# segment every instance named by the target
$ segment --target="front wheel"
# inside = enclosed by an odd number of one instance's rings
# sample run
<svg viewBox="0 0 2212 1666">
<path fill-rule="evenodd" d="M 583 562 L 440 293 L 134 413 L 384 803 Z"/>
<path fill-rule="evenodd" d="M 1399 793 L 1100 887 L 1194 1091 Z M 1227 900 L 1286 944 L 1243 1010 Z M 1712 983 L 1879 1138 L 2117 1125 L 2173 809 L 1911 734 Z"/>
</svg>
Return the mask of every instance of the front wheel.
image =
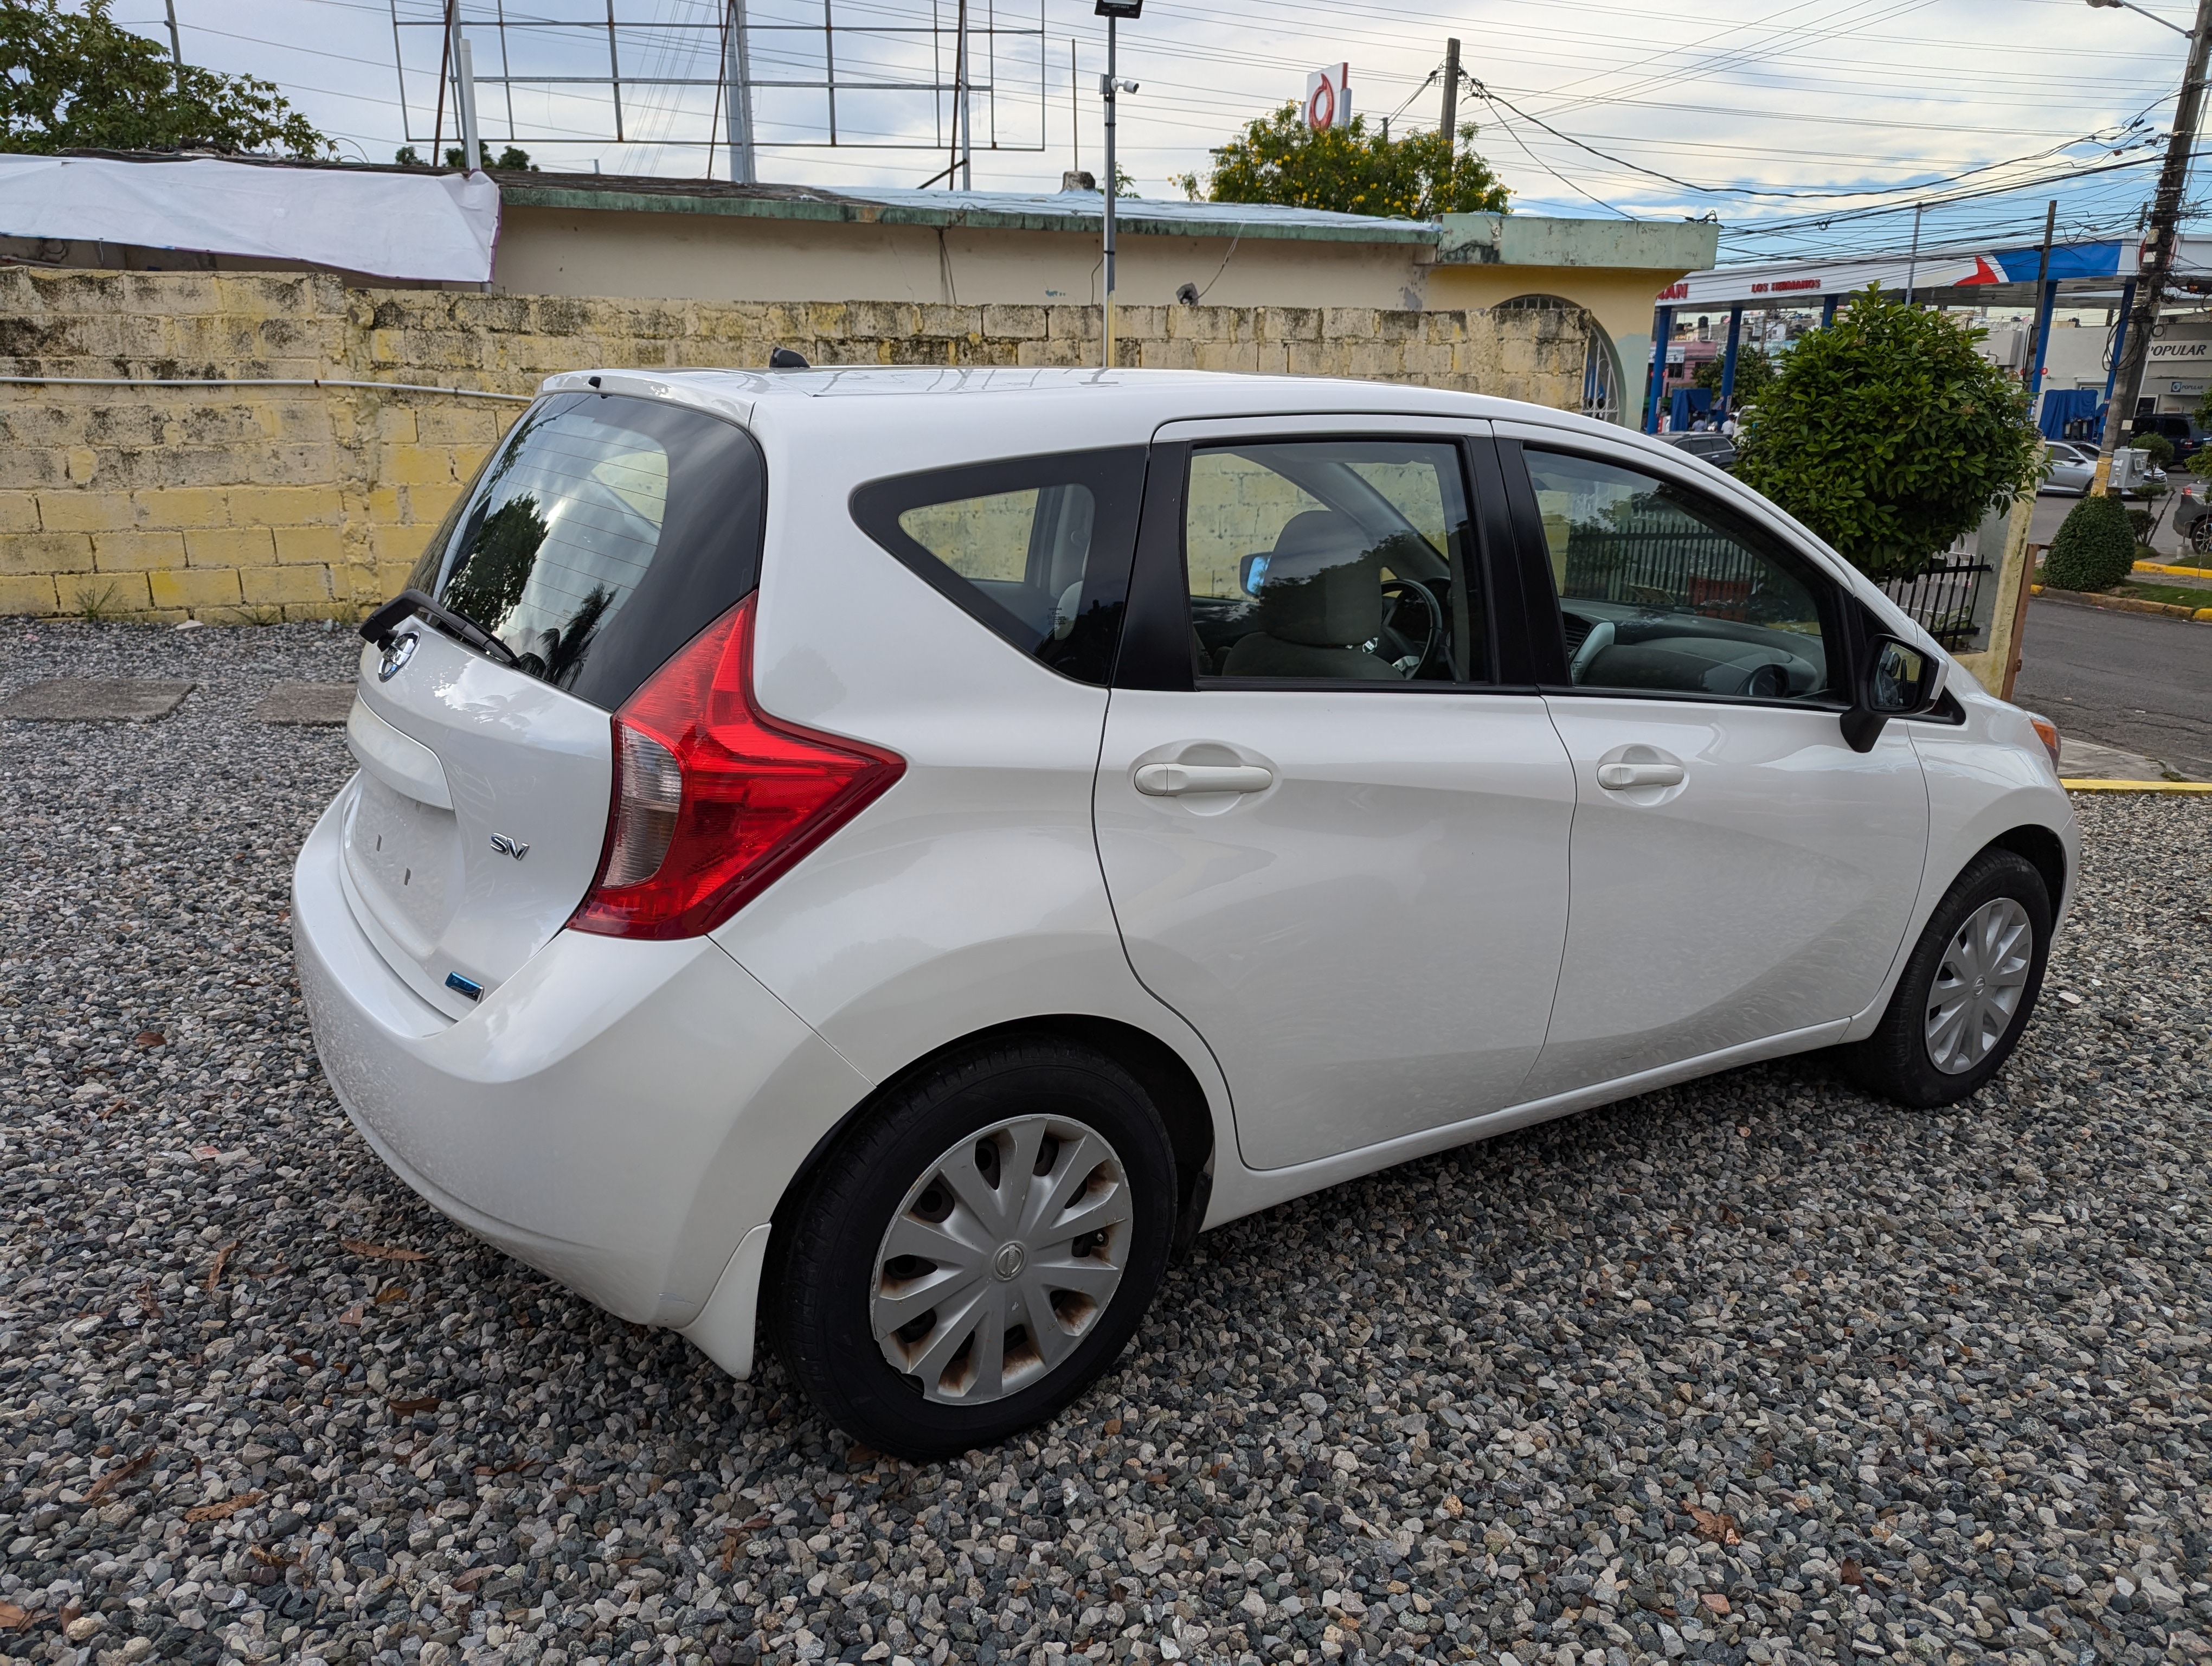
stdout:
<svg viewBox="0 0 2212 1666">
<path fill-rule="evenodd" d="M 2048 890 L 2039 869 L 2013 851 L 1992 850 L 1977 858 L 1954 884 L 1923 929 L 1878 1029 L 1864 1040 L 1838 1050 L 1844 1072 L 1862 1085 L 1912 1107 L 1930 1108 L 1955 1103 L 1974 1093 L 1996 1073 L 2016 1046 L 2040 988 L 2047 957 L 2052 915 Z"/>
<path fill-rule="evenodd" d="M 1138 1083 L 1107 1057 L 1042 1037 L 993 1043 L 943 1062 L 899 1090 L 828 1155 L 785 1212 L 768 1286 L 770 1322 L 788 1370 L 828 1419 L 873 1448 L 921 1462 L 992 1444 L 1049 1416 L 1082 1391 L 1117 1359 L 1154 1295 L 1165 1267 L 1178 1197 L 1173 1151 L 1158 1113 Z"/>
</svg>

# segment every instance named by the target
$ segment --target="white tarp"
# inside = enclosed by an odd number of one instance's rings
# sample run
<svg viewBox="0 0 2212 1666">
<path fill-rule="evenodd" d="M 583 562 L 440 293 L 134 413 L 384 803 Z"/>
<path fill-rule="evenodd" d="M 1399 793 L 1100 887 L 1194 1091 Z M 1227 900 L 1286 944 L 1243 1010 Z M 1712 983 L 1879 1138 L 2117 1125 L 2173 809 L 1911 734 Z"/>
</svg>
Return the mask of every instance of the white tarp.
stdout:
<svg viewBox="0 0 2212 1666">
<path fill-rule="evenodd" d="M 0 235 L 110 243 L 286 260 L 385 277 L 427 282 L 484 283 L 490 281 L 500 219 L 499 188 L 485 174 L 374 172 L 334 167 L 285 167 L 206 159 L 154 161 L 15 155 L 0 156 Z"/>
</svg>

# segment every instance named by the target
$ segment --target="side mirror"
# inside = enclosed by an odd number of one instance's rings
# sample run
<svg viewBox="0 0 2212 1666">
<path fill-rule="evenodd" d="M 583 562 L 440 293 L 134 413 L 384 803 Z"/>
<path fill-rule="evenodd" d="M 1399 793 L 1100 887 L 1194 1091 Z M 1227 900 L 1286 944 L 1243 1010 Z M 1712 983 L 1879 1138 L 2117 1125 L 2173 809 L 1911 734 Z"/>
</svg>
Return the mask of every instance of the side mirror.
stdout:
<svg viewBox="0 0 2212 1666">
<path fill-rule="evenodd" d="M 1841 717 L 1844 738 L 1853 750 L 1863 753 L 1870 751 L 1890 718 L 1913 715 L 1930 708 L 1938 695 L 1938 662 L 1921 649 L 1893 636 L 1878 636 L 1873 641 L 1853 708 Z"/>
<path fill-rule="evenodd" d="M 1256 596 L 1265 581 L 1267 571 L 1271 561 L 1271 553 L 1256 553 L 1243 556 L 1239 561 L 1239 587 L 1247 596 Z"/>
</svg>

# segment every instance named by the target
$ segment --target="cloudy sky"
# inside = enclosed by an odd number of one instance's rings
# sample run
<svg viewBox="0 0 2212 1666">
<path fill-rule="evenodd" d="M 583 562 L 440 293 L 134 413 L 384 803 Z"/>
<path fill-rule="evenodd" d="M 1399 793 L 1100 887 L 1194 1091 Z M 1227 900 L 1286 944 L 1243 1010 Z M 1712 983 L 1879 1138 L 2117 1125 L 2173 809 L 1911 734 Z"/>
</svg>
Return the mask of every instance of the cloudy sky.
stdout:
<svg viewBox="0 0 2212 1666">
<path fill-rule="evenodd" d="M 1458 108 L 1524 210 L 1587 216 L 1717 216 L 1726 228 L 1723 258 L 1905 246 L 1916 198 L 1929 200 L 1923 246 L 2029 242 L 2039 234 L 2045 199 L 2061 200 L 2060 236 L 2128 235 L 2148 195 L 2182 65 L 2183 38 L 2139 15 L 2065 0 L 1406 0 L 1350 6 L 1306 0 L 1151 0 L 1140 22 L 1122 28 L 1121 72 L 1142 86 L 1121 103 L 1121 156 L 1142 195 L 1176 194 L 1170 176 L 1207 167 L 1207 153 L 1254 115 L 1303 94 L 1309 70 L 1346 60 L 1357 108 L 1404 127 L 1439 119 L 1437 69 L 1450 34 L 1489 98 L 1463 92 Z M 622 139 L 610 85 L 609 0 L 462 0 L 488 141 L 520 143 L 543 167 L 696 176 L 708 170 L 722 0 L 613 0 Z M 942 167 L 943 98 L 922 89 L 950 76 L 953 0 L 750 0 L 751 70 L 756 94 L 763 178 L 832 185 L 919 185 Z M 439 0 L 174 0 L 187 60 L 274 82 L 351 155 L 386 161 L 410 132 L 425 152 L 438 93 Z M 1086 0 L 971 0 L 977 102 L 978 188 L 1055 189 L 1065 167 L 1099 167 L 1103 27 Z M 167 42 L 161 0 L 116 0 L 117 19 Z M 830 149 L 823 29 L 832 15 L 839 146 Z M 2143 0 L 2148 9 L 2186 25 L 2185 0 Z M 712 171 L 726 178 L 727 151 L 715 148 Z"/>
</svg>

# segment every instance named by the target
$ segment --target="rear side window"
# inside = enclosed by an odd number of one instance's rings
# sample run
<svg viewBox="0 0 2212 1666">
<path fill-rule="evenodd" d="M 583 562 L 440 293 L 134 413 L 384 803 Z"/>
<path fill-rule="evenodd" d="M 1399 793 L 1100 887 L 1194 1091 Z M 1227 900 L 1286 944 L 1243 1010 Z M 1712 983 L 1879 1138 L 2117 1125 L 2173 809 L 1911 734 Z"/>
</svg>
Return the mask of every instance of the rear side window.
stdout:
<svg viewBox="0 0 2212 1666">
<path fill-rule="evenodd" d="M 1109 679 L 1125 605 L 1145 469 L 1142 447 L 1011 459 L 894 477 L 859 487 L 851 501 L 856 523 L 902 563 L 1018 651 L 1076 680 L 1103 685 Z"/>
<path fill-rule="evenodd" d="M 431 544 L 410 583 L 499 637 L 516 656 L 520 670 L 612 710 L 683 645 L 757 586 L 765 496 L 765 468 L 757 445 L 740 428 L 694 410 L 617 394 L 562 393 L 538 401 L 519 420 Z"/>
</svg>

